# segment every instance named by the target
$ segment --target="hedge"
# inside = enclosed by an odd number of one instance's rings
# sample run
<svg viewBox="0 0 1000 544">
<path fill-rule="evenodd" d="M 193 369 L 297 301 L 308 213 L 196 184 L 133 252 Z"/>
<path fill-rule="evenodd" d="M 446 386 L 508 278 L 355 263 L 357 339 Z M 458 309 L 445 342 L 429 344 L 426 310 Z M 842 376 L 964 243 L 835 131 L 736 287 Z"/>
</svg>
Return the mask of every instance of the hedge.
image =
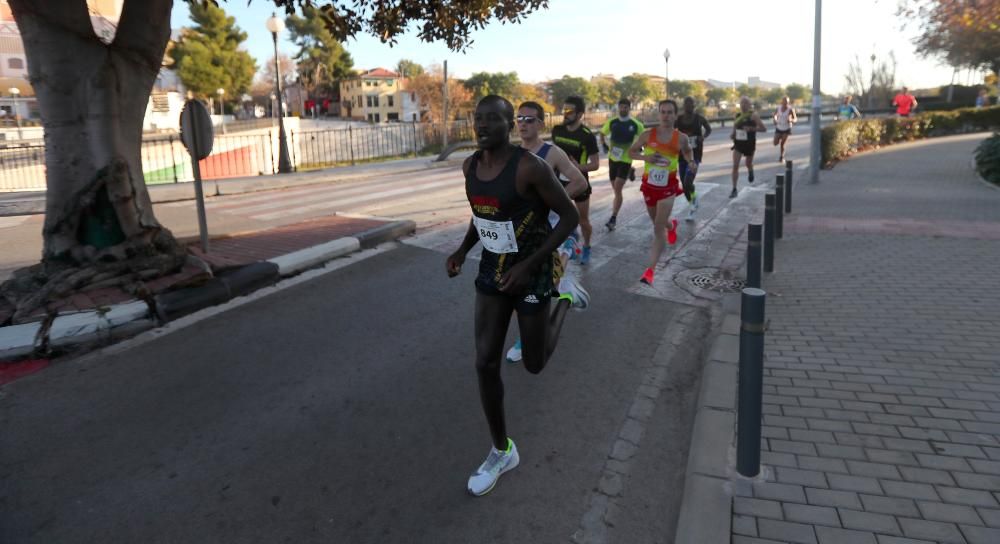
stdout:
<svg viewBox="0 0 1000 544">
<path fill-rule="evenodd" d="M 823 128 L 821 132 L 821 141 L 822 163 L 824 168 L 830 168 L 838 161 L 857 152 L 904 141 L 972 132 L 1000 129 L 1000 106 L 985 108 L 966 108 L 949 111 L 924 112 L 908 117 L 871 118 L 838 122 Z"/>
<path fill-rule="evenodd" d="M 980 143 L 975 152 L 975 158 L 977 170 L 984 179 L 995 184 L 1000 185 L 1000 134 L 994 132 L 994 135 Z"/>
</svg>

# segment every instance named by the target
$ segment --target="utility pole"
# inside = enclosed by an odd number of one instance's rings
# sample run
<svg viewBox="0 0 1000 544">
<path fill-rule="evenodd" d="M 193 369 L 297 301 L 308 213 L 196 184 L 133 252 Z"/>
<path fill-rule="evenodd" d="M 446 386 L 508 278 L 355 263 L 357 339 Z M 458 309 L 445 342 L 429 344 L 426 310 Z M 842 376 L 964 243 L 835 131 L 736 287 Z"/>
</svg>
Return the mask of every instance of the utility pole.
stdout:
<svg viewBox="0 0 1000 544">
<path fill-rule="evenodd" d="M 448 64 L 446 59 L 443 63 L 443 120 L 443 147 L 446 148 L 448 144 L 448 114 L 449 116 L 448 107 Z"/>
<path fill-rule="evenodd" d="M 815 184 L 819 182 L 818 178 L 821 158 L 820 135 L 821 98 L 820 85 L 820 62 L 821 40 L 821 22 L 822 0 L 815 0 L 814 58 L 812 92 L 812 114 L 810 120 L 811 131 L 810 160 L 810 183 Z"/>
</svg>

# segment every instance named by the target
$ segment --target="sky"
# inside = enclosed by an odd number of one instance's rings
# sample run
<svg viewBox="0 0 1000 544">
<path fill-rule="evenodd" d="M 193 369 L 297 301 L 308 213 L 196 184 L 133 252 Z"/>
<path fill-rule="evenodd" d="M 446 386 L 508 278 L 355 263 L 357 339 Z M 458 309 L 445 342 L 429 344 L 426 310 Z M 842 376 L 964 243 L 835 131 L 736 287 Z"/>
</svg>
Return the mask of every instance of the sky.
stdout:
<svg viewBox="0 0 1000 544">
<path fill-rule="evenodd" d="M 473 34 L 474 44 L 463 53 L 451 52 L 443 45 L 420 42 L 411 31 L 391 47 L 372 37 L 360 36 L 345 43 L 357 68 L 392 67 L 403 57 L 424 65 L 448 62 L 449 74 L 462 79 L 476 72 L 517 72 L 521 81 L 538 82 L 569 75 L 587 78 L 600 72 L 620 77 L 636 72 L 663 76 L 666 71 L 670 79 L 710 79 L 743 82 L 752 76 L 784 85 L 791 83 L 812 84 L 815 0 L 705 0 L 681 2 L 673 0 L 549 0 L 549 8 L 535 12 L 518 25 L 493 24 Z M 915 89 L 949 84 L 953 70 L 935 60 L 917 57 L 911 39 L 918 32 L 915 23 L 903 29 L 895 11 L 897 0 L 827 0 L 822 9 L 821 91 L 832 95 L 845 91 L 844 76 L 856 54 L 861 59 L 865 74 L 870 73 L 870 56 L 885 57 L 894 50 L 897 61 L 897 82 Z M 273 53 L 273 42 L 264 22 L 276 8 L 269 0 L 221 0 L 218 4 L 236 19 L 237 25 L 249 35 L 245 47 L 262 66 Z M 174 29 L 191 25 L 187 2 L 175 1 L 171 21 Z M 284 32 L 278 49 L 291 56 L 297 51 Z M 969 82 L 981 82 L 981 77 L 973 73 Z M 958 82 L 965 83 L 968 74 L 961 73 Z M 668 64 L 662 55 L 667 48 L 670 53 Z"/>
</svg>

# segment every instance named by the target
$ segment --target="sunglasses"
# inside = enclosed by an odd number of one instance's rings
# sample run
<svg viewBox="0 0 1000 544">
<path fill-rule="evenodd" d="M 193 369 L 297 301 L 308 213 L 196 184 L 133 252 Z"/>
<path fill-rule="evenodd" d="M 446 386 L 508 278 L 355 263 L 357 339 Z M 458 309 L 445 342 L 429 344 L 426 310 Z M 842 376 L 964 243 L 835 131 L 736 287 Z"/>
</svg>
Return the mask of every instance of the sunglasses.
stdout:
<svg viewBox="0 0 1000 544">
<path fill-rule="evenodd" d="M 526 116 L 520 115 L 516 117 L 516 121 L 519 123 L 531 124 L 538 120 L 536 116 Z"/>
<path fill-rule="evenodd" d="M 568 115 L 577 113 L 575 109 L 573 108 L 567 108 L 562 110 L 564 115 Z"/>
</svg>

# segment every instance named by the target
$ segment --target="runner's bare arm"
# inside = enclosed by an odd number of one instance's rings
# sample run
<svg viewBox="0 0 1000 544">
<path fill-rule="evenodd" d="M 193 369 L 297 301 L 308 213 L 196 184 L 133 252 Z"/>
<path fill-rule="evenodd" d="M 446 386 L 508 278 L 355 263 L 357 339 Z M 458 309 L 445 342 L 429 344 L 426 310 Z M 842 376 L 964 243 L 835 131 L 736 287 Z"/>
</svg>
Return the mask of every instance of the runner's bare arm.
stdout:
<svg viewBox="0 0 1000 544">
<path fill-rule="evenodd" d="M 559 221 L 546 239 L 536 251 L 513 266 L 500 280 L 500 291 L 519 293 L 544 260 L 551 258 L 556 248 L 566 240 L 579 222 L 579 213 L 576 206 L 570 199 L 550 167 L 542 159 L 528 153 L 522 157 L 517 170 L 517 180 L 519 193 L 524 188 L 526 193 L 532 189 L 539 195 L 547 207 L 559 216 Z"/>
<path fill-rule="evenodd" d="M 704 132 L 702 136 L 702 140 L 706 139 L 712 134 L 712 129 L 709 123 L 706 118 L 698 116 L 698 119 L 704 129 Z"/>
<path fill-rule="evenodd" d="M 566 177 L 570 182 L 565 186 L 565 190 L 571 198 L 581 195 L 587 189 L 587 180 L 579 170 L 573 166 L 573 162 L 565 152 L 560 148 L 556 146 L 551 147 L 548 157 L 552 158 L 552 166 Z"/>
<path fill-rule="evenodd" d="M 758 132 L 768 132 L 766 127 L 760 118 L 759 114 L 754 113 L 752 117 L 756 124 L 754 131 Z"/>
<path fill-rule="evenodd" d="M 647 157 L 642 154 L 642 149 L 648 141 L 652 129 L 647 129 L 637 137 L 635 141 L 629 149 L 629 156 L 634 160 L 646 161 Z"/>
</svg>

